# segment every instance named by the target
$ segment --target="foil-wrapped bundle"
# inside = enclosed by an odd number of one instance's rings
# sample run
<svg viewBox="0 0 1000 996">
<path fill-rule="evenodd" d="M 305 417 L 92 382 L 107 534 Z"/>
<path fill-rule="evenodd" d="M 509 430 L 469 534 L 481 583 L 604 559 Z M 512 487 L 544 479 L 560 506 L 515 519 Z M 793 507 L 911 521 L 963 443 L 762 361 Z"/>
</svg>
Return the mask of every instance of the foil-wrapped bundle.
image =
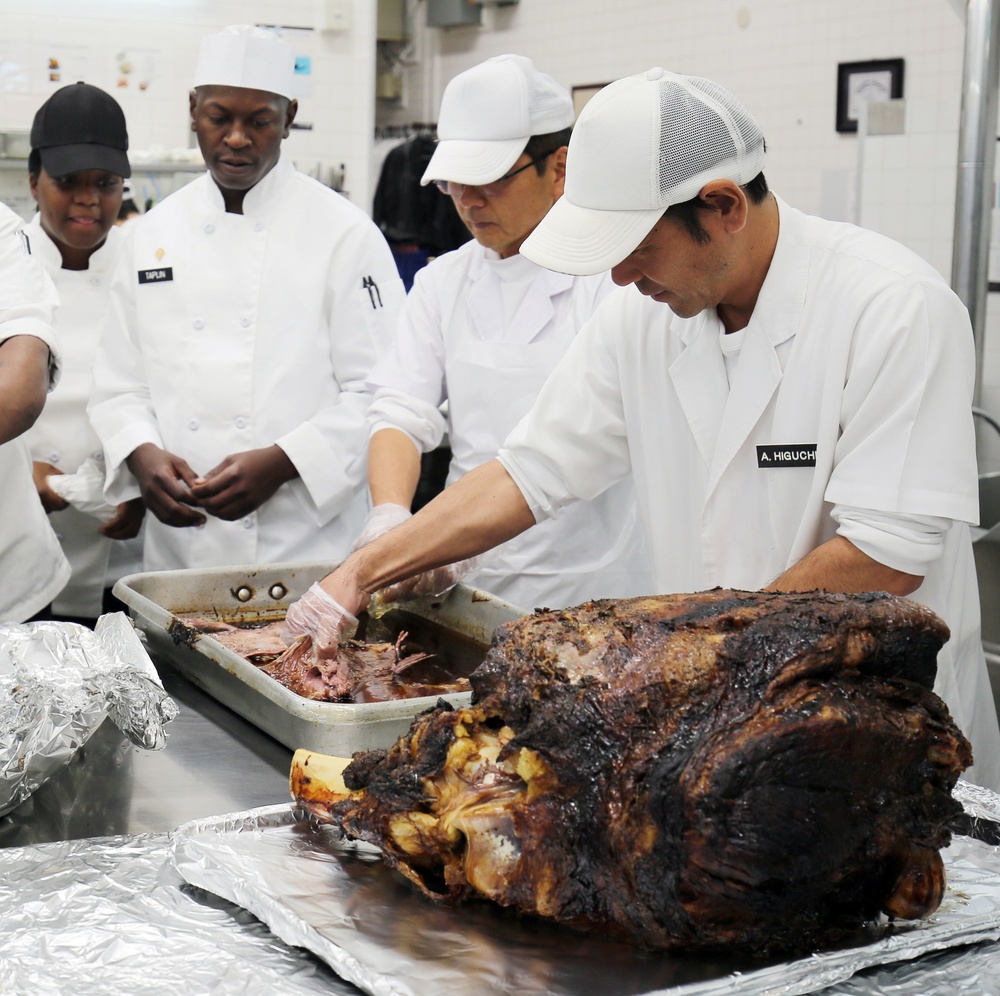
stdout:
<svg viewBox="0 0 1000 996">
<path fill-rule="evenodd" d="M 62 767 L 108 716 L 133 744 L 144 749 L 160 749 L 166 744 L 165 724 L 177 715 L 177 707 L 165 692 L 154 667 L 125 613 L 101 615 L 94 631 L 76 623 L 46 622 L 0 625 L 0 816 L 10 812 Z"/>
</svg>

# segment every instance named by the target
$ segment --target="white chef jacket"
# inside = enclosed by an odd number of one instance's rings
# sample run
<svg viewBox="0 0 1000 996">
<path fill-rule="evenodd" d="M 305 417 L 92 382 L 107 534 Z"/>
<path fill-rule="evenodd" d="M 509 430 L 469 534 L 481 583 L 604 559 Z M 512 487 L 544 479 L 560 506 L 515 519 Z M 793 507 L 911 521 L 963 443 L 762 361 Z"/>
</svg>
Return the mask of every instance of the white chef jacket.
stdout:
<svg viewBox="0 0 1000 996">
<path fill-rule="evenodd" d="M 85 412 L 93 384 L 93 364 L 108 308 L 109 286 L 123 236 L 119 228 L 112 227 L 104 244 L 91 255 L 87 270 L 64 270 L 59 249 L 42 227 L 38 213 L 26 227 L 32 249 L 53 282 L 60 298 L 55 320 L 63 351 L 60 382 L 47 399 L 43 413 L 25 436 L 34 460 L 50 463 L 65 474 L 75 473 L 88 458 L 103 465 L 104 454 Z M 102 521 L 71 506 L 61 511 L 50 513 L 49 520 L 73 569 L 69 582 L 52 603 L 56 614 L 94 618 L 101 613 L 104 588 L 113 584 L 119 578 L 142 569 L 142 537 L 120 542 L 97 533 Z"/>
<path fill-rule="evenodd" d="M 376 394 L 369 416 L 373 432 L 388 427 L 404 430 L 424 452 L 440 443 L 446 423 L 438 407 L 447 400 L 447 427 L 452 456 L 448 484 L 495 456 L 505 436 L 531 405 L 543 383 L 580 328 L 613 286 L 608 273 L 590 277 L 573 277 L 548 271 L 519 255 L 504 259 L 472 240 L 455 251 L 442 255 L 418 272 L 403 310 L 393 350 L 377 364 L 369 380 Z M 562 607 L 594 598 L 649 593 L 650 577 L 631 481 L 626 478 L 594 500 L 567 508 L 554 518 L 503 545 L 482 568 L 463 580 L 523 607 Z"/>
<path fill-rule="evenodd" d="M 69 579 L 70 569 L 39 500 L 33 481 L 31 455 L 23 435 L 0 446 L 0 621 L 23 622 L 48 605 Z M 27 250 L 31 240 L 23 232 L 23 220 L 4 205 L 0 204 L 0 343 L 11 337 L 24 334 L 35 336 L 48 344 L 52 358 L 51 383 L 56 384 L 59 360 L 58 341 L 52 327 L 52 317 L 57 301 L 56 292 L 44 270 Z"/>
<path fill-rule="evenodd" d="M 952 637 L 940 653 L 936 689 L 973 745 L 976 763 L 965 776 L 1000 790 L 1000 737 L 980 638 L 978 593 L 968 524 L 978 520 L 977 466 L 971 408 L 975 360 L 968 313 L 935 270 L 910 251 L 872 232 L 804 215 L 779 200 L 780 228 L 774 256 L 749 324 L 730 388 L 719 343 L 721 324 L 714 309 L 687 319 L 625 287 L 603 304 L 547 383 L 533 409 L 508 438 L 500 457 L 539 519 L 577 498 L 590 498 L 631 470 L 636 481 L 640 514 L 651 550 L 656 588 L 668 592 L 701 590 L 717 585 L 757 590 L 835 534 L 834 505 L 955 520 L 944 539 L 943 553 L 912 597 L 938 612 L 951 627 Z M 586 384 L 590 405 L 582 404 L 581 385 Z"/>
<path fill-rule="evenodd" d="M 404 293 L 389 247 L 369 217 L 343 197 L 301 173 L 284 156 L 245 196 L 242 215 L 225 213 L 221 192 L 207 173 L 174 193 L 129 226 L 112 287 L 112 305 L 95 369 L 95 392 L 88 412 L 106 453 L 108 501 L 117 502 L 139 493 L 124 481 L 124 460 L 137 446 L 148 441 L 186 459 L 197 475 L 207 473 L 229 454 L 278 443 L 301 475 L 283 486 L 255 512 L 231 523 L 211 516 L 203 527 L 174 528 L 146 516 L 145 570 L 154 570 L 299 560 L 342 560 L 364 518 L 368 393 L 365 381 L 379 346 L 387 347 Z"/>
</svg>

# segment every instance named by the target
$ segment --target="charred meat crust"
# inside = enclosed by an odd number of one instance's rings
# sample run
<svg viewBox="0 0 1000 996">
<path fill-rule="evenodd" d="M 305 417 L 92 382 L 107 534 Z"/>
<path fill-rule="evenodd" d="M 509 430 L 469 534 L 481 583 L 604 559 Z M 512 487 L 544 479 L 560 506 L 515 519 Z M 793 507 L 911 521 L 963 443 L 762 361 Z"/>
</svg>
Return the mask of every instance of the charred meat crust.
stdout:
<svg viewBox="0 0 1000 996">
<path fill-rule="evenodd" d="M 972 759 L 968 744 L 932 690 L 938 651 L 949 632 L 937 616 L 911 601 L 880 593 L 855 596 L 821 593 L 768 594 L 717 589 L 696 594 L 593 602 L 567 610 L 537 613 L 499 629 L 484 664 L 472 675 L 473 707 L 429 710 L 389 751 L 360 754 L 343 774 L 352 796 L 333 805 L 330 816 L 350 834 L 380 845 L 389 860 L 429 896 L 451 900 L 477 894 L 575 926 L 598 927 L 650 948 L 723 948 L 758 953 L 816 950 L 859 928 L 884 909 L 925 914 L 937 904 L 944 881 L 935 852 L 949 841 L 948 824 L 960 810 L 950 791 Z"/>
</svg>

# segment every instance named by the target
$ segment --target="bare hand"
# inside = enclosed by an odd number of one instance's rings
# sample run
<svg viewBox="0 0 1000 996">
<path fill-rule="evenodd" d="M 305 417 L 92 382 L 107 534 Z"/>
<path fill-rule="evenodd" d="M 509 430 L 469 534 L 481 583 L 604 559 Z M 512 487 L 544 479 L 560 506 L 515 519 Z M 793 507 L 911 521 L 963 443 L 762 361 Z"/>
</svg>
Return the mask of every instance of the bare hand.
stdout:
<svg viewBox="0 0 1000 996">
<path fill-rule="evenodd" d="M 179 527 L 187 527 L 200 525 L 207 521 L 206 516 L 190 506 L 198 504 L 191 496 L 191 489 L 197 477 L 185 460 L 151 443 L 143 443 L 130 454 L 126 462 L 137 481 L 146 506 L 159 520 L 168 525 Z"/>
<path fill-rule="evenodd" d="M 275 493 L 282 484 L 298 476 L 298 471 L 283 450 L 275 444 L 268 447 L 245 451 L 228 456 L 216 467 L 194 482 L 191 491 L 193 499 L 207 512 L 224 520 L 233 521 L 254 512 Z"/>
<path fill-rule="evenodd" d="M 46 479 L 49 476 L 63 474 L 56 467 L 48 463 L 40 461 L 33 461 L 33 477 L 35 486 L 43 507 L 46 512 L 60 511 L 68 507 L 69 503 L 54 491 L 49 485 Z"/>
<path fill-rule="evenodd" d="M 96 531 L 102 535 L 115 540 L 125 540 L 130 539 L 138 535 L 145 513 L 145 506 L 141 497 L 118 504 L 116 514 Z"/>
</svg>

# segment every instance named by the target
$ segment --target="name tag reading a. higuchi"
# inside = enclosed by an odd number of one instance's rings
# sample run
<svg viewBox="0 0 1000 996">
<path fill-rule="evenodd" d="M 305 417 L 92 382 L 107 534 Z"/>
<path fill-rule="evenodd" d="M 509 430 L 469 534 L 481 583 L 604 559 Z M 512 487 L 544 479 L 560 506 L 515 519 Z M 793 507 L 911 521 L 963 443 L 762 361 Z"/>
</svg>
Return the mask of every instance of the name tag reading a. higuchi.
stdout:
<svg viewBox="0 0 1000 996">
<path fill-rule="evenodd" d="M 792 444 L 762 445 L 756 446 L 758 468 L 797 467 L 816 467 L 816 443 L 794 443 Z"/>
</svg>

